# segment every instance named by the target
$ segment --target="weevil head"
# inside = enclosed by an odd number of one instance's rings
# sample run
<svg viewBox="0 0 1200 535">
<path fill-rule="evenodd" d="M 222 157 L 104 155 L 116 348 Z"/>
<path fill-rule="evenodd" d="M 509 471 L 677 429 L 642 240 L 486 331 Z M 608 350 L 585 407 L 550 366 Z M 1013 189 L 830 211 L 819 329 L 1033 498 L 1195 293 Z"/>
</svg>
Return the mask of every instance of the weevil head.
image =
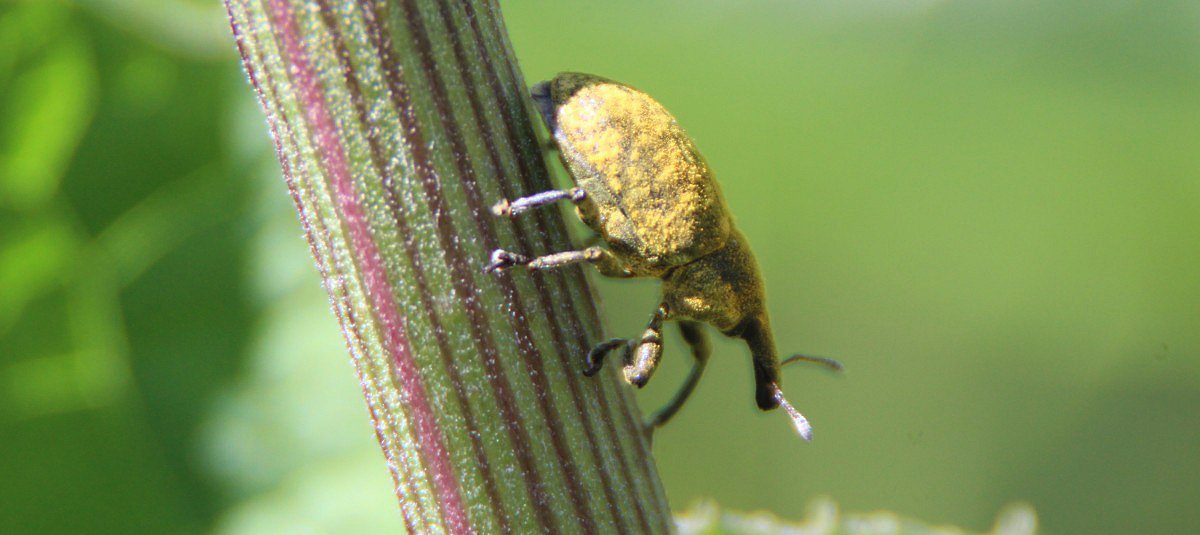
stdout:
<svg viewBox="0 0 1200 535">
<path fill-rule="evenodd" d="M 531 89 L 531 96 L 549 129 L 554 130 L 557 125 L 556 116 L 558 107 L 582 88 L 599 84 L 615 84 L 615 82 L 598 76 L 583 73 L 566 72 L 557 74 L 554 79 L 537 83 Z"/>
<path fill-rule="evenodd" d="M 542 116 L 547 127 L 553 129 L 555 124 L 555 109 L 556 105 L 553 100 L 551 94 L 551 81 L 542 81 L 531 87 L 531 96 L 538 110 Z"/>
<path fill-rule="evenodd" d="M 624 85 L 602 77 L 590 74 L 573 72 L 564 72 L 556 75 L 554 79 L 549 82 L 550 96 L 555 104 L 560 104 L 566 101 L 581 89 L 596 85 Z"/>
</svg>

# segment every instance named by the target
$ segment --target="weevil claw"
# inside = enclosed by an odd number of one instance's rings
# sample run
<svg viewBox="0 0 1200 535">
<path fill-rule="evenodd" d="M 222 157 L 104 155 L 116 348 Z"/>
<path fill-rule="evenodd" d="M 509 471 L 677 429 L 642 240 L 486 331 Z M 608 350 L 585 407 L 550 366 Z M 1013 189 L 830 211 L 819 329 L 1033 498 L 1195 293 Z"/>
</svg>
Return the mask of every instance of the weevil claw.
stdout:
<svg viewBox="0 0 1200 535">
<path fill-rule="evenodd" d="M 514 253 L 500 249 L 496 249 L 491 256 L 491 262 L 483 268 L 485 273 L 490 273 L 503 270 L 516 265 L 530 263 L 530 258 L 520 254 Z"/>
<path fill-rule="evenodd" d="M 497 216 L 505 217 L 512 215 L 512 207 L 511 202 L 507 199 L 503 199 L 492 206 L 491 211 Z"/>
<path fill-rule="evenodd" d="M 602 369 L 604 357 L 611 351 L 616 348 L 628 344 L 628 340 L 621 338 L 615 338 L 599 344 L 592 349 L 586 357 L 585 364 L 585 368 L 583 372 L 585 376 L 593 376 Z"/>
</svg>

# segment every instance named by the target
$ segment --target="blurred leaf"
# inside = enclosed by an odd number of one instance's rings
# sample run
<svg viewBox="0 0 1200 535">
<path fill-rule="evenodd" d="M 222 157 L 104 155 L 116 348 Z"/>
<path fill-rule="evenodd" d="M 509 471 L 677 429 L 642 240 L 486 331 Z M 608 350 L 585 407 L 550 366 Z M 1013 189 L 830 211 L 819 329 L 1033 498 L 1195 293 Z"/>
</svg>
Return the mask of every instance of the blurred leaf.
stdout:
<svg viewBox="0 0 1200 535">
<path fill-rule="evenodd" d="M 18 65 L 10 80 L 0 79 L 0 87 L 7 88 L 0 93 L 0 116 L 5 119 L 0 127 L 0 202 L 20 210 L 29 210 L 41 206 L 53 197 L 74 150 L 91 118 L 96 84 L 92 61 L 86 45 L 76 34 L 44 28 L 51 35 L 59 37 Z M 40 30 L 36 28 L 25 28 L 13 35 L 23 35 Z M 4 25 L 16 25 L 15 15 L 5 18 Z M 14 43 L 19 51 L 29 45 Z M 25 11 L 38 8 L 20 8 Z"/>
<path fill-rule="evenodd" d="M 7 2 L 0 17 L 0 42 L 17 45 L 0 51 L 0 231 L 0 470 L 6 475 L 0 487 L 0 532 L 201 532 L 211 525 L 222 505 L 222 492 L 207 478 L 193 442 L 203 416 L 237 368 L 252 321 L 243 286 L 244 178 L 228 161 L 222 143 L 223 111 L 230 90 L 241 86 L 235 63 L 212 64 L 170 53 L 109 26 L 67 2 Z M 218 5 L 209 23 L 222 24 Z"/>
<path fill-rule="evenodd" d="M 221 58 L 232 59 L 234 55 L 234 48 L 229 46 L 228 27 L 219 2 L 192 0 L 72 0 L 77 4 L 91 9 L 115 26 L 131 32 L 139 37 L 168 50 L 174 55 L 194 59 L 209 60 Z"/>
<path fill-rule="evenodd" d="M 0 237 L 0 288 L 5 288 L 0 294 L 0 334 L 4 333 L 21 313 L 27 302 L 60 282 L 69 272 L 70 265 L 78 247 L 78 239 L 67 225 L 56 218 L 45 217 L 9 225 Z"/>
</svg>

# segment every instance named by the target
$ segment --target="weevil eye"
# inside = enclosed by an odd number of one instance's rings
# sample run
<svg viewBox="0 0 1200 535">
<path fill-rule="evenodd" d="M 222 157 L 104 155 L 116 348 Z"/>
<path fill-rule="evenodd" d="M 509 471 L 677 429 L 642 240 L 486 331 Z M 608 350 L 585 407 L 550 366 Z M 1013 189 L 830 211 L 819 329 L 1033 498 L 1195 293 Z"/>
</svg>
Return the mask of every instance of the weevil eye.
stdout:
<svg viewBox="0 0 1200 535">
<path fill-rule="evenodd" d="M 532 86 L 530 94 L 543 118 L 546 124 L 553 130 L 555 123 L 555 107 L 551 93 L 550 81 L 543 81 Z"/>
</svg>

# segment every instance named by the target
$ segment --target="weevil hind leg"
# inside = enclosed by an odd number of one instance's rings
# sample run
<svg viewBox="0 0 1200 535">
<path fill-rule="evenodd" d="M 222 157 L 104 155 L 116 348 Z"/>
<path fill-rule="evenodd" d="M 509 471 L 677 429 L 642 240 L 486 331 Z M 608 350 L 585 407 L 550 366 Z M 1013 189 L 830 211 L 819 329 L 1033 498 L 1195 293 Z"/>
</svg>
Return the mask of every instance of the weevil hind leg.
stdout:
<svg viewBox="0 0 1200 535">
<path fill-rule="evenodd" d="M 504 199 L 494 204 L 491 211 L 498 216 L 511 217 L 528 210 L 563 200 L 569 200 L 576 205 L 586 198 L 586 192 L 578 186 L 563 190 L 550 190 L 512 200 Z"/>
<path fill-rule="evenodd" d="M 581 250 L 553 253 L 538 257 L 532 257 L 500 249 L 493 251 L 488 265 L 484 268 L 484 272 L 492 272 L 506 269 L 520 265 L 532 270 L 546 270 L 586 262 L 594 265 L 603 275 L 615 277 L 632 277 L 632 272 L 627 265 L 615 256 L 611 251 L 599 246 L 594 246 Z"/>
<path fill-rule="evenodd" d="M 662 426 L 668 421 L 679 411 L 695 389 L 705 369 L 711 354 L 711 344 L 701 322 L 683 320 L 678 322 L 680 331 L 685 341 L 690 347 L 694 360 L 693 365 L 684 383 L 670 401 L 653 415 L 645 424 L 649 431 Z"/>
</svg>

